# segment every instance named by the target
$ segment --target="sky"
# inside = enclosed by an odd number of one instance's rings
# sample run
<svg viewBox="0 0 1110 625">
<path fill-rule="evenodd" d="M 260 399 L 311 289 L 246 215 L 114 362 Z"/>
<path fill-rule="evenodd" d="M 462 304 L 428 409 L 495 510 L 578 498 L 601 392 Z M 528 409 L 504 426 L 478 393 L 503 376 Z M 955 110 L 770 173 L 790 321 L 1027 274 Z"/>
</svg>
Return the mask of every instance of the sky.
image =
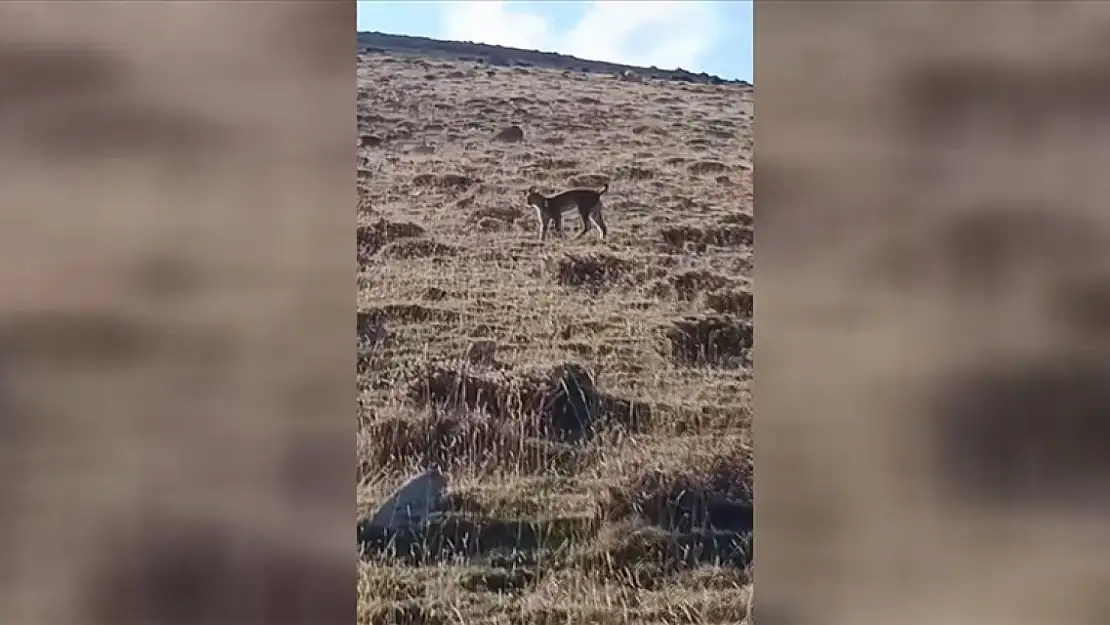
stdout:
<svg viewBox="0 0 1110 625">
<path fill-rule="evenodd" d="M 521 0 L 420 1 L 370 0 L 357 2 L 357 30 L 455 40 L 562 53 L 585 59 L 664 69 L 683 69 L 753 82 L 753 1 L 747 0 L 700 1 L 692 0 L 541 1 Z"/>
</svg>

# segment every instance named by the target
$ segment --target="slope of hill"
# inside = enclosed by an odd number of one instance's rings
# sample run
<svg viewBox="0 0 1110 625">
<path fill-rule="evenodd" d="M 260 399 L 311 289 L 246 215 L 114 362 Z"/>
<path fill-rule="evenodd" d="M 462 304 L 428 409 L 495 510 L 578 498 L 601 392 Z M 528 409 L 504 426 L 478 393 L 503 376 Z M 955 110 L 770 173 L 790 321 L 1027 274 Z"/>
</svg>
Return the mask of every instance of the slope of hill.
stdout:
<svg viewBox="0 0 1110 625">
<path fill-rule="evenodd" d="M 452 58 L 373 53 L 360 56 L 358 67 L 358 503 L 362 516 L 411 473 L 435 465 L 449 476 L 449 511 L 423 533 L 385 536 L 360 524 L 359 623 L 637 624 L 750 622 L 752 507 L 751 389 L 753 221 L 752 172 L 754 92 L 747 84 L 706 85 L 651 79 L 628 81 L 619 77 L 539 67 L 498 67 Z M 549 193 L 569 185 L 607 184 L 604 207 L 611 235 L 538 239 L 538 224 L 523 199 L 530 185 Z M 577 229 L 577 217 L 567 215 L 568 234 Z"/>
<path fill-rule="evenodd" d="M 389 34 L 374 32 L 357 32 L 357 45 L 359 52 L 369 54 L 408 55 L 427 59 L 452 60 L 475 62 L 502 67 L 514 66 L 602 73 L 620 74 L 627 71 L 641 77 L 704 84 L 727 84 L 748 85 L 745 81 L 728 80 L 702 72 L 697 73 L 679 68 L 674 69 L 646 68 L 599 61 L 588 60 L 561 54 L 467 42 L 444 41 L 422 37 Z"/>
</svg>

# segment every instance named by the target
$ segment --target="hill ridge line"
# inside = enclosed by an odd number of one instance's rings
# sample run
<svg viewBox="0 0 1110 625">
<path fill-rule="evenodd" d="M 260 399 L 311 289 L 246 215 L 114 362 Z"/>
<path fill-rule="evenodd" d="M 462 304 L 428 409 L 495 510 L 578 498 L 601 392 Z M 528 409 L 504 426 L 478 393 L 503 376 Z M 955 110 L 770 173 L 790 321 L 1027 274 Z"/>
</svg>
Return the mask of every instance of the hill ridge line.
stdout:
<svg viewBox="0 0 1110 625">
<path fill-rule="evenodd" d="M 592 73 L 611 73 L 618 74 L 628 71 L 645 78 L 702 84 L 735 85 L 752 87 L 751 83 L 741 80 L 727 79 L 703 72 L 694 72 L 680 68 L 665 69 L 583 59 L 571 55 L 478 43 L 442 40 L 426 37 L 392 34 L 373 31 L 358 31 L 356 40 L 358 53 L 398 54 L 417 55 L 426 57 L 471 60 L 495 66 L 516 66 L 563 70 L 577 70 Z"/>
</svg>

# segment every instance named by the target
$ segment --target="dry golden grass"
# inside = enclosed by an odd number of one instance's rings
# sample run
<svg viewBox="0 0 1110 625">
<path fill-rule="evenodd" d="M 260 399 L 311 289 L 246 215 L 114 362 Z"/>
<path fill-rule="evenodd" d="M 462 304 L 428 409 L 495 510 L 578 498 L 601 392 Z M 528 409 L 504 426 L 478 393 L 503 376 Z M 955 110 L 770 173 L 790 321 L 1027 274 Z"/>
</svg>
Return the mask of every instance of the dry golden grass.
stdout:
<svg viewBox="0 0 1110 625">
<path fill-rule="evenodd" d="M 364 514 L 412 471 L 439 465 L 450 477 L 452 512 L 420 539 L 400 537 L 364 554 L 359 573 L 359 622 L 429 624 L 471 622 L 531 625 L 562 623 L 734 623 L 751 621 L 750 543 L 741 528 L 750 526 L 750 508 L 719 502 L 751 502 L 752 135 L 754 95 L 750 86 L 619 81 L 616 77 L 530 68 L 490 68 L 372 54 L 359 59 L 358 358 L 359 411 L 359 512 Z M 605 213 L 611 237 L 538 241 L 538 225 L 523 196 L 532 184 L 546 192 L 609 181 Z M 579 225 L 576 217 L 565 222 L 570 235 Z"/>
</svg>

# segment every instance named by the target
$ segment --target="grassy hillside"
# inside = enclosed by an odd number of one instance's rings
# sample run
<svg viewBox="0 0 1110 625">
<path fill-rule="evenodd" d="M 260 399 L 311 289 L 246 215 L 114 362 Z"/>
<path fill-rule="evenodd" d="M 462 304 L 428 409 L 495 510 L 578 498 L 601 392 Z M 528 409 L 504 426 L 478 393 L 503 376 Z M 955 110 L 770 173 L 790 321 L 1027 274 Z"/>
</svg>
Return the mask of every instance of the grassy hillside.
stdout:
<svg viewBox="0 0 1110 625">
<path fill-rule="evenodd" d="M 751 383 L 753 90 L 747 84 L 703 85 L 524 67 L 491 67 L 466 61 L 365 54 L 358 68 L 358 388 L 359 511 L 362 516 L 410 474 L 434 465 L 449 474 L 452 511 L 421 537 L 393 536 L 388 544 L 365 537 L 359 580 L 359 623 L 733 623 L 750 621 Z M 550 193 L 569 185 L 599 186 L 609 181 L 604 210 L 611 233 L 605 242 L 593 231 L 574 242 L 578 219 L 568 214 L 568 238 L 539 242 L 536 216 L 523 202 L 529 185 Z M 519 142 L 493 139 L 510 124 L 524 130 Z"/>
</svg>

